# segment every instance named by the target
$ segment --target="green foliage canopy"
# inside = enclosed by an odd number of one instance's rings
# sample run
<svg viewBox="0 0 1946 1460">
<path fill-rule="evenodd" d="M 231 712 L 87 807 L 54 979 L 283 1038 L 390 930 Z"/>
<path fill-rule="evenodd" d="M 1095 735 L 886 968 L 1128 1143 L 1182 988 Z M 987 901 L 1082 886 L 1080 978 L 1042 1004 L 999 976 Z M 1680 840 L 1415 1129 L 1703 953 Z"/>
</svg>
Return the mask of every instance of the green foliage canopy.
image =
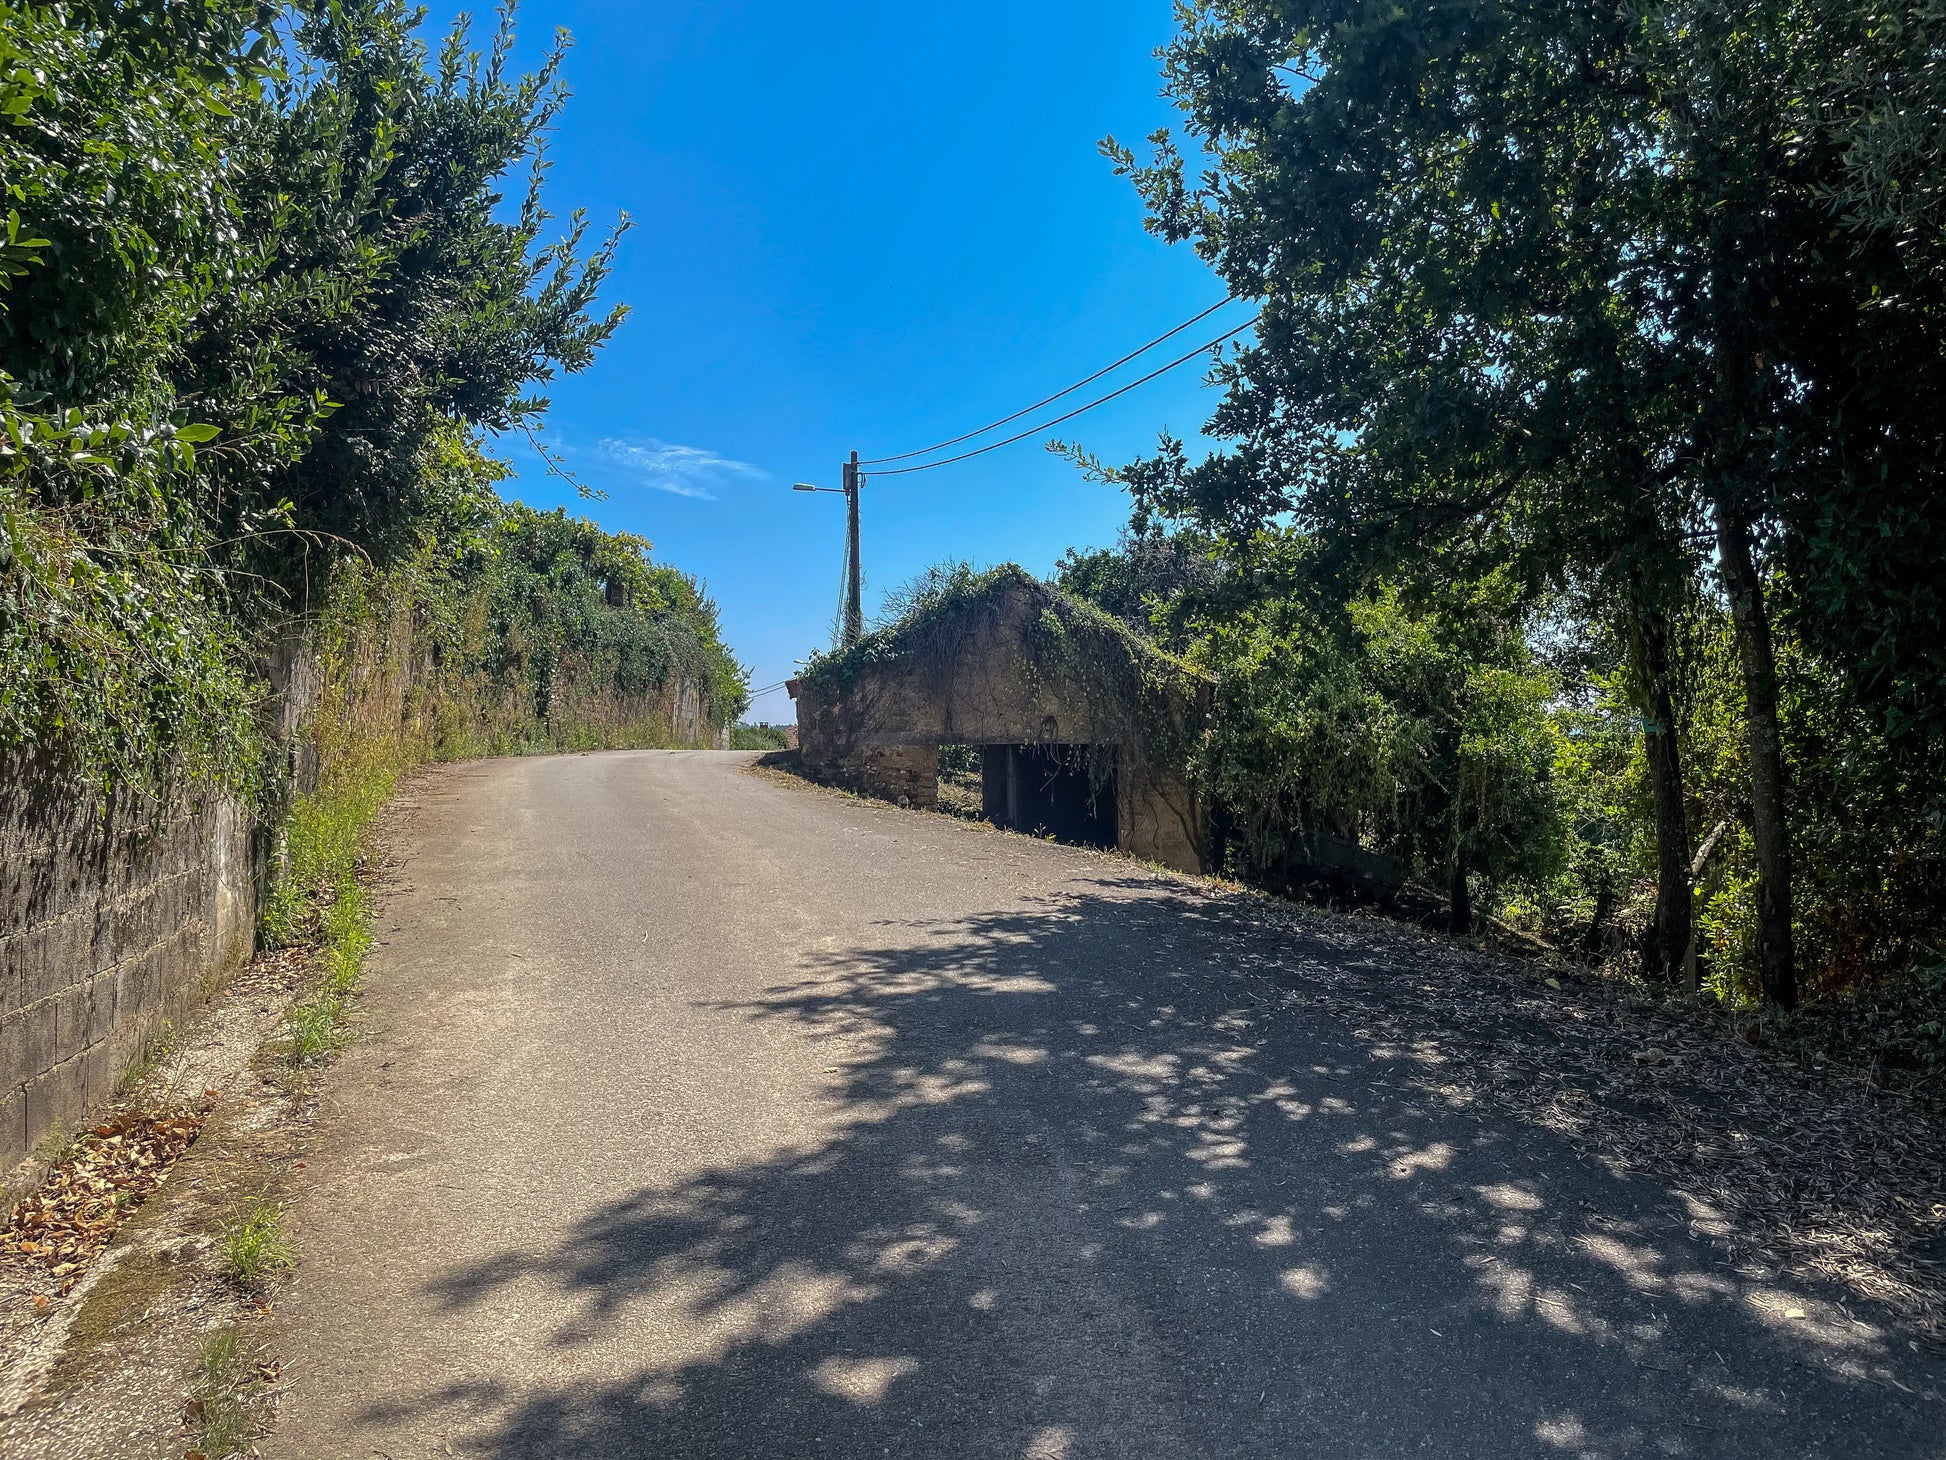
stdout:
<svg viewBox="0 0 1946 1460">
<path fill-rule="evenodd" d="M 744 682 L 694 584 L 642 560 L 643 544 L 576 527 L 589 582 L 571 584 L 525 557 L 540 529 L 493 493 L 503 471 L 481 452 L 486 434 L 530 430 L 547 404 L 535 390 L 558 372 L 583 369 L 623 316 L 594 310 L 620 230 L 591 250 L 580 214 L 550 243 L 541 196 L 544 134 L 563 102 L 560 41 L 530 76 L 511 71 L 512 9 L 482 51 L 470 47 L 463 20 L 435 53 L 416 34 L 423 15 L 396 0 L 345 0 L 286 8 L 233 1 L 80 0 L 45 5 L 0 3 L 0 623 L 0 749 L 61 758 L 102 780 L 216 780 L 242 788 L 256 777 L 253 660 L 263 640 L 323 602 L 334 567 L 351 560 L 408 567 L 430 556 L 479 573 L 511 553 L 495 580 L 508 602 L 523 571 L 549 580 L 545 620 L 565 645 L 596 638 L 628 687 L 675 668 L 700 677 L 719 715 L 741 708 Z M 586 588 L 627 578 L 655 611 L 585 615 Z M 507 177 L 524 178 L 517 208 L 502 208 Z"/>
</svg>

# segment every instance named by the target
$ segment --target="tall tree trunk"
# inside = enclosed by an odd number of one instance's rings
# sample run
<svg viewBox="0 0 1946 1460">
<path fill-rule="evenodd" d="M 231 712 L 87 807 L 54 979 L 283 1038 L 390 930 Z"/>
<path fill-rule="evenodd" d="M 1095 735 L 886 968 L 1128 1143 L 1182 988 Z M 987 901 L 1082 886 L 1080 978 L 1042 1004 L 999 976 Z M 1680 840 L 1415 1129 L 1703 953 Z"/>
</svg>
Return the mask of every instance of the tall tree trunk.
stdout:
<svg viewBox="0 0 1946 1460">
<path fill-rule="evenodd" d="M 1658 867 L 1658 891 L 1652 935 L 1643 950 L 1644 974 L 1653 979 L 1673 979 L 1680 975 L 1689 942 L 1693 915 L 1689 841 L 1680 750 L 1676 732 L 1669 648 L 1670 628 L 1667 610 L 1650 601 L 1639 580 L 1629 583 L 1628 649 L 1636 702 L 1641 715 L 1647 768 L 1653 797 Z"/>
<path fill-rule="evenodd" d="M 1766 1001 L 1787 1009 L 1795 1006 L 1798 993 L 1792 930 L 1791 874 L 1784 765 L 1779 728 L 1775 657 L 1760 581 L 1754 563 L 1748 521 L 1719 501 L 1715 513 L 1721 573 L 1730 602 L 1734 633 L 1744 680 L 1752 801 L 1752 829 L 1758 869 L 1757 941 L 1761 983 Z"/>
</svg>

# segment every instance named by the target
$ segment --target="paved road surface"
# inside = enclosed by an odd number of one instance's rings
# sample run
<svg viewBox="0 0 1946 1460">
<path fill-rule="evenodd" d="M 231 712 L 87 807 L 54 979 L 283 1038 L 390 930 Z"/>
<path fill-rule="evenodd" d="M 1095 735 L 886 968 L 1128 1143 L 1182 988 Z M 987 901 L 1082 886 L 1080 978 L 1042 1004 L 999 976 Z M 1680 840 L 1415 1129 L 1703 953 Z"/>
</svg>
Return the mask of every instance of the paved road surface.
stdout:
<svg viewBox="0 0 1946 1460">
<path fill-rule="evenodd" d="M 778 783 L 719 753 L 635 753 L 477 763 L 424 782 L 369 983 L 372 1030 L 335 1071 L 296 1226 L 306 1260 L 282 1316 L 292 1389 L 269 1454 L 290 1457 L 1011 1457 L 1841 1457 L 1946 1455 L 1940 1368 L 1898 1340 L 1782 1315 L 1791 1293 L 1753 1292 L 1684 1235 L 1668 1194 L 1610 1178 L 1546 1132 L 1414 1104 L 1346 1028 L 1278 1004 L 1238 955 L 1273 940 L 1288 965 L 1347 953 L 1253 925 L 1237 906 L 1118 860 Z M 1913 1395 L 1868 1376 L 1887 1362 Z"/>
</svg>

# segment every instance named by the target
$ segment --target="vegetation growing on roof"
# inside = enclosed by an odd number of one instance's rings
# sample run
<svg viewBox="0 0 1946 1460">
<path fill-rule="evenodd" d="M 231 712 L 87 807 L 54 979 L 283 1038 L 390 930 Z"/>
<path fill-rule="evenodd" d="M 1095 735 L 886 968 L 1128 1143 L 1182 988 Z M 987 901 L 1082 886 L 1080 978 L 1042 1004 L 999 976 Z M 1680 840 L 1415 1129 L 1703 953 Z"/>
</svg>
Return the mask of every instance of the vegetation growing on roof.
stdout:
<svg viewBox="0 0 1946 1460">
<path fill-rule="evenodd" d="M 803 682 L 822 688 L 848 688 L 865 667 L 898 659 L 925 658 L 927 649 L 938 649 L 942 629 L 965 613 L 995 609 L 1007 587 L 1020 587 L 1036 598 L 1043 616 L 1046 643 L 1054 644 L 1073 634 L 1087 640 L 1096 653 L 1082 662 L 1094 667 L 1115 663 L 1152 662 L 1164 673 L 1192 681 L 1204 677 L 1192 665 L 1152 643 L 1103 610 L 1039 579 L 1014 563 L 981 572 L 962 562 L 932 566 L 917 578 L 889 593 L 877 626 L 849 648 L 813 656 L 801 677 Z"/>
</svg>

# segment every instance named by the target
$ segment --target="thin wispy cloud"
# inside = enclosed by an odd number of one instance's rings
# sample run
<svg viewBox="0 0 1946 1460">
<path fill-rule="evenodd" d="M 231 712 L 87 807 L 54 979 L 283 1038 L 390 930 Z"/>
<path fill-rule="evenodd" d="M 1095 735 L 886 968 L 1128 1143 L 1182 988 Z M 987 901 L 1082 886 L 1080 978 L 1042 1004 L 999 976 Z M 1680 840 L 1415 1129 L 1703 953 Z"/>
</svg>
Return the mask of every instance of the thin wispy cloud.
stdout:
<svg viewBox="0 0 1946 1460">
<path fill-rule="evenodd" d="M 604 437 L 591 450 L 590 454 L 630 475 L 636 483 L 649 489 L 702 500 L 716 500 L 716 488 L 736 479 L 762 480 L 766 475 L 761 469 L 702 448 L 667 443 L 653 438 L 630 440 Z"/>
</svg>

